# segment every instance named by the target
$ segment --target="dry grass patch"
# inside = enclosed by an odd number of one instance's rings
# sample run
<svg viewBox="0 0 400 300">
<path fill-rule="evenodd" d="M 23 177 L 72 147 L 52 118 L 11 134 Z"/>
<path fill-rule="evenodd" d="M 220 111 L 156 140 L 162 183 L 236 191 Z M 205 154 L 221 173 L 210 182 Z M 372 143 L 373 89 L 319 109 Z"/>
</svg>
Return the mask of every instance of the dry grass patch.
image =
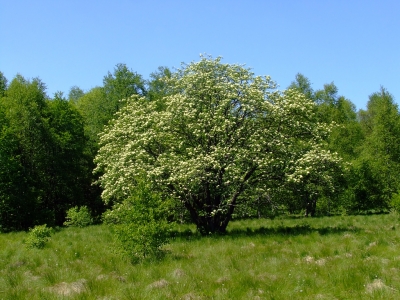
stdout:
<svg viewBox="0 0 400 300">
<path fill-rule="evenodd" d="M 216 280 L 216 283 L 220 284 L 224 284 L 224 283 L 229 281 L 230 279 L 228 277 L 224 276 L 225 277 L 221 277 Z"/>
<path fill-rule="evenodd" d="M 186 274 L 184 270 L 180 269 L 175 269 L 173 272 L 173 277 L 177 278 L 181 278 L 186 276 Z"/>
<path fill-rule="evenodd" d="M 373 282 L 366 285 L 366 290 L 368 293 L 372 293 L 377 290 L 381 290 L 382 289 L 387 288 L 387 287 L 383 282 L 381 279 L 375 279 Z"/>
<path fill-rule="evenodd" d="M 263 274 L 259 274 L 256 278 L 261 281 L 271 282 L 272 280 L 272 282 L 277 280 L 278 278 L 279 277 L 275 274 L 265 273 L 261 273 Z"/>
<path fill-rule="evenodd" d="M 184 300 L 200 300 L 204 299 L 202 297 L 197 295 L 194 293 L 188 293 L 184 295 L 183 295 L 181 299 Z"/>
<path fill-rule="evenodd" d="M 69 283 L 63 282 L 57 284 L 53 286 L 48 288 L 49 291 L 58 295 L 63 296 L 70 296 L 75 294 L 79 294 L 85 291 L 86 290 L 86 286 L 87 280 L 85 279 L 80 279 L 77 281 Z"/>
<path fill-rule="evenodd" d="M 27 276 L 25 277 L 32 281 L 36 281 L 40 279 L 42 277 L 38 276 L 32 275 L 34 274 L 30 271 L 26 271 L 25 273 L 24 271 L 24 275 Z"/>
<path fill-rule="evenodd" d="M 304 259 L 306 263 L 314 263 L 314 257 L 310 256 L 306 256 Z"/>
<path fill-rule="evenodd" d="M 163 279 L 156 281 L 152 283 L 149 286 L 148 284 L 148 288 L 153 289 L 165 288 L 166 287 L 170 284 L 169 283 L 167 280 Z"/>
<path fill-rule="evenodd" d="M 96 277 L 96 280 L 102 281 L 103 280 L 113 279 L 118 281 L 121 282 L 125 282 L 127 281 L 126 277 L 118 275 L 118 273 L 114 271 L 108 274 L 101 274 Z"/>
</svg>

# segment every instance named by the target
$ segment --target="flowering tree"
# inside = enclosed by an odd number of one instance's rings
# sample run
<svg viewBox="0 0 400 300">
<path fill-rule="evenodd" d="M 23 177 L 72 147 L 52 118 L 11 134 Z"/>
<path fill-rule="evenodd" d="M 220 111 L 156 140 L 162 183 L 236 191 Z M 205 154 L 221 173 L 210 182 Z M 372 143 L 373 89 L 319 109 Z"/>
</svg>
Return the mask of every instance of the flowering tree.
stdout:
<svg viewBox="0 0 400 300">
<path fill-rule="evenodd" d="M 316 212 L 316 208 L 317 200 L 324 196 L 329 198 L 333 196 L 335 192 L 339 191 L 343 185 L 343 173 L 346 169 L 346 165 L 344 164 L 342 159 L 337 153 L 333 153 L 328 150 L 315 147 L 315 148 L 305 153 L 291 166 L 286 178 L 286 183 L 285 187 L 287 191 L 293 193 L 298 202 L 302 202 L 301 207 L 305 209 L 305 216 L 314 216 Z"/>
<path fill-rule="evenodd" d="M 168 95 L 152 101 L 136 95 L 126 100 L 124 108 L 116 114 L 116 118 L 100 136 L 100 149 L 96 158 L 97 170 L 103 174 L 98 181 L 104 189 L 102 196 L 105 201 L 121 201 L 129 196 L 135 188 L 137 178 L 144 176 L 166 195 L 182 202 L 201 233 L 225 232 L 238 201 L 245 201 L 244 196 L 250 193 L 263 193 L 284 183 L 292 171 L 297 171 L 296 162 L 305 155 L 313 154 L 329 130 L 329 126 L 316 121 L 315 104 L 298 91 L 289 89 L 283 92 L 275 91 L 275 83 L 268 77 L 255 76 L 251 71 L 240 65 L 221 64 L 221 58 L 202 57 L 200 61 L 185 65 L 165 80 L 171 90 Z"/>
</svg>

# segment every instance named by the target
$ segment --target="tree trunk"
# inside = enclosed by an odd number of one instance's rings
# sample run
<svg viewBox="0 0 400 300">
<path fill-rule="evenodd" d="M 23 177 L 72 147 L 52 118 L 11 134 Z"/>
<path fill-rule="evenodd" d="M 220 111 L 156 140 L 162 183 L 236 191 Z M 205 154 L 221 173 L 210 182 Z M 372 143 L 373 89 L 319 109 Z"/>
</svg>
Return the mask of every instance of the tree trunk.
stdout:
<svg viewBox="0 0 400 300">
<path fill-rule="evenodd" d="M 316 212 L 316 202 L 318 202 L 314 199 L 312 199 L 308 201 L 306 205 L 305 217 L 308 217 L 310 215 L 312 217 L 314 217 Z"/>
<path fill-rule="evenodd" d="M 208 216 L 200 217 L 198 218 L 198 222 L 196 223 L 197 229 L 202 235 L 217 234 L 225 234 L 226 232 L 226 226 L 222 220 L 227 216 L 223 215 L 217 215 L 215 216 Z"/>
</svg>

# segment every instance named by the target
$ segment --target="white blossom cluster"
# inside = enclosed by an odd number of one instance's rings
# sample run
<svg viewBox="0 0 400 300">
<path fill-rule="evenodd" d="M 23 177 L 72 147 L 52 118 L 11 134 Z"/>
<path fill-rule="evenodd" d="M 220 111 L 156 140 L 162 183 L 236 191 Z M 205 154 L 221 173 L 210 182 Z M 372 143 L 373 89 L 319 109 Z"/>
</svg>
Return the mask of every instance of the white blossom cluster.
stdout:
<svg viewBox="0 0 400 300">
<path fill-rule="evenodd" d="M 136 95 L 126 100 L 124 108 L 118 112 L 115 119 L 100 136 L 101 147 L 96 158 L 97 167 L 96 171 L 102 174 L 99 181 L 103 189 L 102 199 L 121 201 L 134 190 L 137 176 L 142 176 L 169 195 L 210 216 L 226 213 L 245 189 L 266 189 L 281 181 L 299 182 L 305 177 L 341 161 L 336 154 L 321 150 L 318 146 L 333 126 L 316 122 L 315 104 L 296 90 L 277 91 L 275 83 L 268 77 L 255 76 L 250 70 L 240 65 L 221 64 L 220 58 L 203 58 L 199 61 L 185 65 L 170 78 L 165 80 L 172 90 L 171 94 L 155 102 Z"/>
<path fill-rule="evenodd" d="M 301 157 L 291 166 L 291 170 L 287 174 L 286 178 L 288 183 L 302 186 L 308 193 L 318 195 L 319 193 L 330 194 L 335 193 L 335 181 L 343 175 L 344 165 L 342 158 L 336 153 L 332 153 L 328 150 L 322 149 L 316 145 Z"/>
</svg>

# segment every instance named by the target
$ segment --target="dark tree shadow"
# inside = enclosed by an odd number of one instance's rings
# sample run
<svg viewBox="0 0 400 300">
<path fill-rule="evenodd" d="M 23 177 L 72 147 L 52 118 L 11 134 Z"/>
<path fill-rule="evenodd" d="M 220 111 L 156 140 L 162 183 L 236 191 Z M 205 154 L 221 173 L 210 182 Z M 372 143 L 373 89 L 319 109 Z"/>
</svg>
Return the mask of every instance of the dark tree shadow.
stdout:
<svg viewBox="0 0 400 300">
<path fill-rule="evenodd" d="M 361 230 L 353 226 L 335 226 L 321 227 L 315 228 L 307 224 L 302 225 L 288 226 L 266 227 L 262 227 L 254 229 L 248 228 L 244 229 L 236 229 L 232 230 L 227 233 L 228 235 L 237 236 L 258 236 L 262 235 L 269 236 L 277 235 L 284 236 L 289 236 L 306 235 L 311 234 L 316 232 L 321 235 L 336 234 L 340 234 L 346 232 L 358 232 Z"/>
<path fill-rule="evenodd" d="M 341 234 L 345 232 L 350 232 L 357 233 L 361 229 L 354 226 L 333 226 L 319 227 L 315 228 L 307 224 L 301 224 L 303 225 L 286 226 L 266 227 L 262 227 L 253 229 L 251 228 L 235 229 L 229 230 L 224 234 L 215 234 L 207 236 L 208 237 L 218 238 L 223 236 L 224 237 L 240 237 L 263 236 L 291 236 L 306 235 L 314 233 L 319 233 L 320 235 Z M 171 231 L 171 238 L 182 238 L 188 240 L 196 240 L 206 237 L 197 232 L 192 232 L 191 230 L 187 230 L 182 232 L 176 231 Z"/>
</svg>

